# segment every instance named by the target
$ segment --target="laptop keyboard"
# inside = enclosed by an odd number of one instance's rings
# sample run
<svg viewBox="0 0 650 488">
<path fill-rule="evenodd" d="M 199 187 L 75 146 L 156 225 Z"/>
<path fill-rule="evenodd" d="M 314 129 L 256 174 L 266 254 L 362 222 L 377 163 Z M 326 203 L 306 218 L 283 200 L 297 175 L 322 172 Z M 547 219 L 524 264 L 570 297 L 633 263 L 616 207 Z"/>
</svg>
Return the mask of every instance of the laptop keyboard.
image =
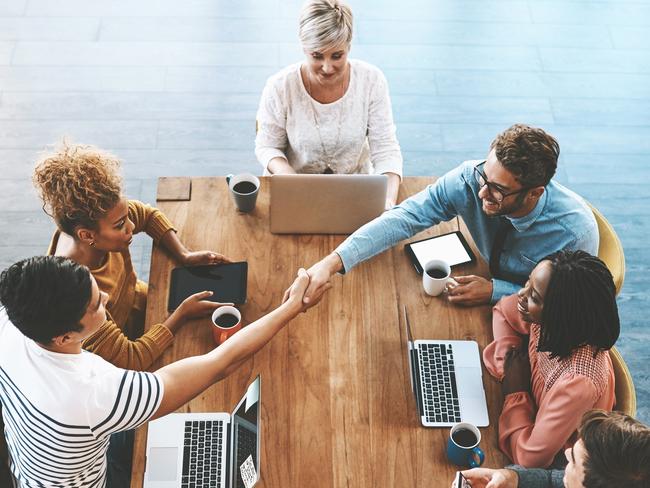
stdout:
<svg viewBox="0 0 650 488">
<path fill-rule="evenodd" d="M 222 468 L 223 421 L 185 421 L 183 464 L 181 483 L 182 488 L 205 488 L 221 486 L 223 473 Z"/>
<path fill-rule="evenodd" d="M 453 358 L 453 347 L 449 344 L 434 344 L 420 343 L 418 346 L 423 398 L 424 414 L 428 422 L 447 423 L 455 423 L 461 421 Z"/>
</svg>

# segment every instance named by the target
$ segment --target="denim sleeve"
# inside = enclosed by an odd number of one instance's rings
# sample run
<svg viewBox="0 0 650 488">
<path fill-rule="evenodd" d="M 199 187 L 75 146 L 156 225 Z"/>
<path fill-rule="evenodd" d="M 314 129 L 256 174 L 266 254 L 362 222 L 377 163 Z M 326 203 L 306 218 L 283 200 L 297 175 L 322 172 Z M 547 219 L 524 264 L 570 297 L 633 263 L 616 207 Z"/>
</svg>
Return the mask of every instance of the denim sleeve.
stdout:
<svg viewBox="0 0 650 488">
<path fill-rule="evenodd" d="M 445 175 L 433 184 L 403 202 L 362 227 L 347 238 L 335 251 L 341 257 L 344 272 L 348 271 L 358 264 L 372 257 L 393 246 L 400 241 L 411 237 L 417 233 L 430 227 L 440 222 L 450 220 L 458 214 L 458 204 L 464 202 L 464 180 L 462 176 L 463 165 Z"/>
<path fill-rule="evenodd" d="M 522 288 L 521 285 L 511 282 L 494 278 L 492 280 L 493 286 L 493 290 L 491 298 L 491 304 L 495 304 L 499 299 L 505 296 L 511 295 L 518 292 Z"/>
<path fill-rule="evenodd" d="M 519 475 L 518 487 L 525 488 L 564 488 L 563 478 L 564 474 L 564 470 L 531 469 L 515 465 L 513 466 L 507 466 L 507 469 L 514 471 Z"/>
</svg>

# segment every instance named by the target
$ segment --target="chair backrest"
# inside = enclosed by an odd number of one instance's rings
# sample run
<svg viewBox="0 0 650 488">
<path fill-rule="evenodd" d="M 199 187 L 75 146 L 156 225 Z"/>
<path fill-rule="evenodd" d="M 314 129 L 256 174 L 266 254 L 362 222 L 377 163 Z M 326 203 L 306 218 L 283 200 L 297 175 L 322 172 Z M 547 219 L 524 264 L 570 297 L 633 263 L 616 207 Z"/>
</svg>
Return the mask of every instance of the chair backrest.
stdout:
<svg viewBox="0 0 650 488">
<path fill-rule="evenodd" d="M 612 274 L 616 290 L 617 295 L 619 294 L 624 281 L 625 271 L 625 261 L 623 248 L 619 238 L 611 225 L 599 211 L 592 205 L 587 202 L 591 209 L 597 222 L 599 233 L 599 242 L 598 257 L 605 263 Z"/>
<path fill-rule="evenodd" d="M 636 415 L 636 408 L 637 410 L 635 387 L 629 370 L 619 351 L 614 346 L 608 351 L 612 362 L 615 376 L 615 390 L 616 400 L 615 409 L 633 417 Z"/>
</svg>

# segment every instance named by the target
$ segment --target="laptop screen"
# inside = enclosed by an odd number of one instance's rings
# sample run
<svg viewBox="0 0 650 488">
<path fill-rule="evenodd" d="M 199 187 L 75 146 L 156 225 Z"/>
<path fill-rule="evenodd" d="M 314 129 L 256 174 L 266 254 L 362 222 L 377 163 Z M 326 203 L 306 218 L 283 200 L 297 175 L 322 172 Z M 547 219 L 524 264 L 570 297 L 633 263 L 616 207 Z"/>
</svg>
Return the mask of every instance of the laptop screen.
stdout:
<svg viewBox="0 0 650 488">
<path fill-rule="evenodd" d="M 405 326 L 405 330 L 407 342 L 407 346 L 406 350 L 407 354 L 407 361 L 409 368 L 409 377 L 413 394 L 415 399 L 418 412 L 421 415 L 422 410 L 419 392 L 419 382 L 417 368 L 417 360 L 415 354 L 413 341 L 414 342 L 406 308 L 406 306 L 403 306 L 403 313 Z"/>
<path fill-rule="evenodd" d="M 261 410 L 260 405 L 260 376 L 250 385 L 244 397 L 239 403 L 232 414 L 232 449 L 231 447 L 233 481 L 231 486 L 235 488 L 248 488 L 254 485 L 259 479 L 259 436 L 260 432 L 259 423 Z"/>
</svg>

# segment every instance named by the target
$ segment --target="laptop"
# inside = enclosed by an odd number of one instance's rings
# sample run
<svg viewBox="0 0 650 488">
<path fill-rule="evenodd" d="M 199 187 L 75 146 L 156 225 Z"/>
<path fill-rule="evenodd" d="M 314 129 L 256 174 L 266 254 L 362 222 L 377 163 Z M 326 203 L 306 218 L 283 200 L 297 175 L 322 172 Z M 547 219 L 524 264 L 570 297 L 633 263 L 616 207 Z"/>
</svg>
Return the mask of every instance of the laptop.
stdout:
<svg viewBox="0 0 650 488">
<path fill-rule="evenodd" d="M 489 426 L 489 421 L 486 398 L 483 386 L 481 365 L 478 345 L 475 341 L 439 340 L 413 340 L 410 324 L 405 305 L 403 311 L 407 341 L 407 355 L 411 384 L 422 425 L 428 427 L 449 427 L 459 422 L 468 422 L 480 427 Z"/>
<path fill-rule="evenodd" d="M 360 174 L 349 175 L 327 174 L 300 174 L 296 175 L 273 175 L 270 179 L 271 198 L 270 203 L 270 232 L 278 234 L 350 234 L 366 223 L 378 216 L 384 211 L 387 191 L 387 176 Z"/>
<path fill-rule="evenodd" d="M 148 423 L 147 453 L 143 488 L 179 488 L 200 487 L 223 488 L 249 488 L 258 482 L 260 474 L 260 416 L 261 410 L 260 375 L 249 386 L 244 396 L 239 402 L 232 413 L 209 413 L 171 414 Z"/>
</svg>

